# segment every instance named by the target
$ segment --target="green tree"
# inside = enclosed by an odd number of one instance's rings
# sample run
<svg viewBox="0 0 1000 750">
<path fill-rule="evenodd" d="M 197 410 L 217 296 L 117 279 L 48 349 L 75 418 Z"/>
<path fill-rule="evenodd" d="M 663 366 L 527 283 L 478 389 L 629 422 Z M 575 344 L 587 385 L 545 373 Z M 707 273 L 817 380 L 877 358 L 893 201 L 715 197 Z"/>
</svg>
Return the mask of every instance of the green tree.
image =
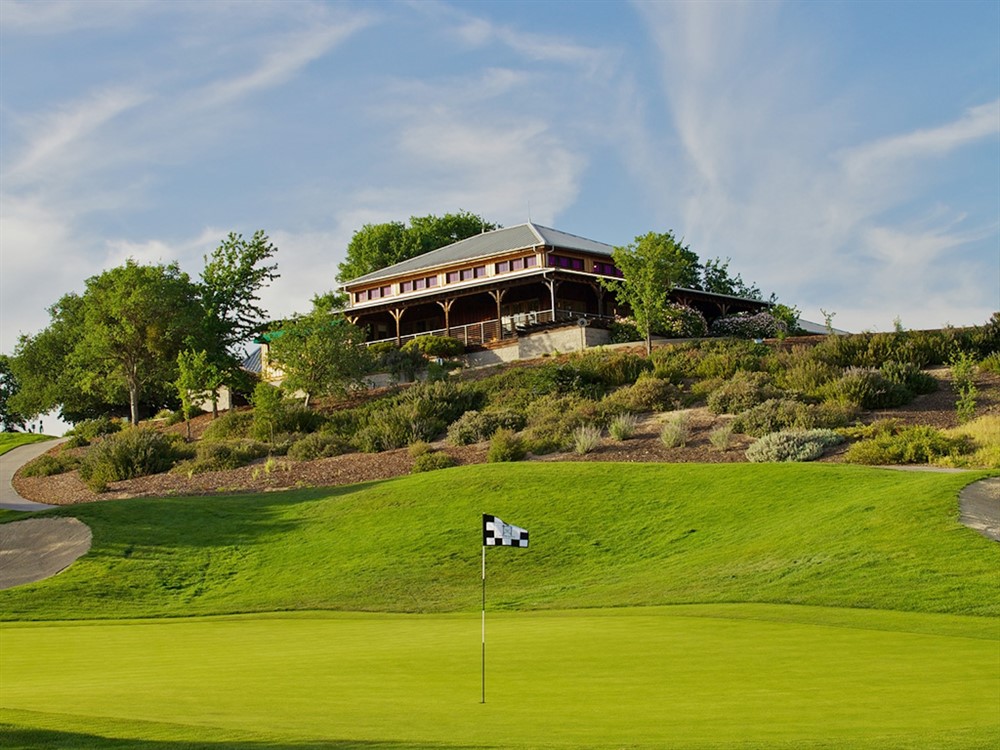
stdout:
<svg viewBox="0 0 1000 750">
<path fill-rule="evenodd" d="M 472 236 L 498 228 L 497 224 L 485 221 L 478 215 L 463 211 L 438 217 L 434 215 L 410 218 L 409 226 L 399 221 L 365 225 L 353 235 L 347 249 L 345 260 L 338 265 L 337 280 L 342 283 Z"/>
<path fill-rule="evenodd" d="M 283 388 L 288 392 L 300 390 L 306 394 L 305 404 L 307 408 L 312 397 L 319 396 L 341 395 L 362 381 L 363 377 L 371 371 L 373 359 L 365 343 L 365 332 L 331 309 L 332 295 L 314 297 L 312 311 L 306 315 L 297 316 L 271 332 L 269 344 L 269 360 L 284 373 Z"/>
<path fill-rule="evenodd" d="M 87 279 L 83 302 L 84 331 L 67 358 L 86 379 L 83 384 L 84 391 L 101 391 L 122 384 L 127 392 L 131 424 L 138 424 L 143 390 L 153 386 L 164 386 L 175 381 L 177 356 L 189 331 L 199 329 L 203 321 L 196 288 L 177 265 L 140 265 L 130 258 L 124 265 Z"/>
<path fill-rule="evenodd" d="M 602 279 L 601 283 L 616 294 L 617 299 L 629 307 L 638 328 L 645 338 L 647 354 L 652 351 L 651 338 L 653 332 L 669 323 L 672 308 L 669 299 L 670 292 L 676 286 L 692 287 L 698 283 L 698 256 L 675 239 L 670 231 L 663 233 L 651 232 L 635 238 L 634 242 L 624 247 L 616 247 L 613 251 L 613 261 L 623 274 L 623 279 Z"/>
<path fill-rule="evenodd" d="M 199 295 L 206 314 L 205 318 L 208 337 L 218 353 L 234 355 L 238 347 L 261 331 L 266 320 L 266 312 L 260 305 L 259 291 L 278 277 L 277 264 L 266 264 L 278 252 L 263 230 L 257 230 L 249 241 L 240 234 L 231 232 L 211 255 L 204 258 L 205 264 L 198 287 Z"/>
<path fill-rule="evenodd" d="M 86 329 L 84 313 L 86 303 L 83 297 L 76 294 L 67 294 L 48 309 L 51 321 L 49 326 L 32 336 L 21 335 L 10 364 L 12 372 L 20 385 L 20 390 L 11 397 L 11 407 L 29 419 L 47 411 L 58 408 L 63 419 L 72 422 L 109 414 L 125 414 L 123 407 L 127 402 L 127 393 L 121 383 L 102 381 L 82 370 L 79 362 L 71 358 L 74 349 L 83 337 Z"/>
<path fill-rule="evenodd" d="M 13 432 L 19 430 L 23 430 L 27 421 L 24 416 L 10 407 L 10 399 L 17 394 L 20 389 L 19 383 L 11 369 L 9 356 L 0 354 L 0 429 L 5 432 Z"/>
<path fill-rule="evenodd" d="M 190 348 L 179 353 L 177 358 L 178 376 L 175 382 L 187 426 L 187 438 L 191 437 L 190 421 L 194 413 L 195 401 L 202 401 L 207 398 L 211 399 L 214 419 L 218 416 L 217 402 L 219 390 L 224 383 L 224 373 L 212 362 L 207 350 L 194 351 Z"/>
<path fill-rule="evenodd" d="M 739 273 L 732 277 L 729 271 L 730 258 L 723 261 L 719 257 L 707 261 L 700 267 L 701 277 L 695 287 L 705 291 L 756 300 L 762 300 L 763 296 L 756 284 L 746 284 Z"/>
</svg>

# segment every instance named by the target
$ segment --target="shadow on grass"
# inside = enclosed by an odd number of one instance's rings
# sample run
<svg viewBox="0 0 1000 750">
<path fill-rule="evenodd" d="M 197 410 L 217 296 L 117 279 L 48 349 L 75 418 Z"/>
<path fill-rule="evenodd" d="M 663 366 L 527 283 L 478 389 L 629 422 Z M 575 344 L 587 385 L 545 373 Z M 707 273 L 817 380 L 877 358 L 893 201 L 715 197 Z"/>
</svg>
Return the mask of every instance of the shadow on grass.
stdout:
<svg viewBox="0 0 1000 750">
<path fill-rule="evenodd" d="M 308 516 L 290 509 L 294 506 L 345 497 L 367 485 L 300 489 L 253 494 L 154 498 L 135 498 L 64 507 L 45 515 L 76 517 L 93 529 L 95 550 L 100 550 L 105 542 L 113 545 L 123 542 L 129 545 L 167 545 L 178 548 L 192 548 L 252 544 L 264 536 L 280 535 L 292 531 L 308 522 Z"/>
<path fill-rule="evenodd" d="M 446 747 L 450 750 L 483 750 L 474 746 L 447 745 L 404 742 L 339 740 L 335 739 L 297 742 L 291 741 L 246 741 L 194 742 L 179 740 L 151 740 L 112 738 L 89 734 L 43 729 L 16 727 L 0 724 L 0 746 L 7 750 L 94 750 L 99 749 L 118 750 L 364 750 L 436 750 Z"/>
</svg>

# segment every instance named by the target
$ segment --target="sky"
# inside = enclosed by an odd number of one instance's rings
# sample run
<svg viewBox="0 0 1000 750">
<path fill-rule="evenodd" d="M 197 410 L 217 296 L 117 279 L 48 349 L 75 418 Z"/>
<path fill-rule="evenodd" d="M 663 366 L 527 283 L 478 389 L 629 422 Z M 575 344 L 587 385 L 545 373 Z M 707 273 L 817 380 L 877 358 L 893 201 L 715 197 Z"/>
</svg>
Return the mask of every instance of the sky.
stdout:
<svg viewBox="0 0 1000 750">
<path fill-rule="evenodd" d="M 982 324 L 1000 307 L 1000 2 L 407 2 L 68 0 L 0 0 L 0 353 L 13 353 L 20 334 L 32 334 L 49 324 L 48 307 L 69 291 L 82 292 L 86 278 L 127 261 L 177 263 L 194 278 L 227 233 L 265 230 L 276 246 L 280 277 L 262 296 L 274 318 L 309 309 L 311 296 L 336 288 L 335 274 L 352 234 L 365 224 L 466 210 L 508 227 L 528 220 L 615 246 L 651 231 L 671 231 L 702 258 L 730 258 L 730 270 L 801 311 L 804 318 L 852 331 Z"/>
</svg>

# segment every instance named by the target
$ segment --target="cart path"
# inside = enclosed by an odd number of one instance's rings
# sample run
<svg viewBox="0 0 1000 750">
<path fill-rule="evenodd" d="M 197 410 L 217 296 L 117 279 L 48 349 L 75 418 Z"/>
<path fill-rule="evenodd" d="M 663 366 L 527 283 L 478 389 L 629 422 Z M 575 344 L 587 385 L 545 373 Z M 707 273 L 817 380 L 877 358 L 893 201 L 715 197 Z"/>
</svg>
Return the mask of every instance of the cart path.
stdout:
<svg viewBox="0 0 1000 750">
<path fill-rule="evenodd" d="M 65 442 L 69 438 L 61 438 L 20 446 L 0 456 L 0 509 L 36 512 L 50 509 L 58 506 L 34 502 L 21 497 L 14 488 L 12 482 L 14 475 L 19 468 L 31 460 L 43 454 L 55 446 Z"/>
</svg>

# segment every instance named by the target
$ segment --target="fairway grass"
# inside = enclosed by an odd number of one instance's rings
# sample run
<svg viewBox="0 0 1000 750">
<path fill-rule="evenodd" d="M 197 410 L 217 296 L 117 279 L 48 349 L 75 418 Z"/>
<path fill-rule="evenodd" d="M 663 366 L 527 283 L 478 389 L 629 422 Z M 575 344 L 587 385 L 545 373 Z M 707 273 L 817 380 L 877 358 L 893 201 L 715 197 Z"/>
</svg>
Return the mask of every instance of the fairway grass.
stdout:
<svg viewBox="0 0 1000 750">
<path fill-rule="evenodd" d="M 730 748 L 900 750 L 997 748 L 1000 737 L 1000 545 L 958 524 L 957 492 L 980 474 L 909 473 L 830 465 L 525 464 L 463 467 L 363 485 L 254 495 L 109 501 L 42 513 L 77 517 L 93 528 L 92 550 L 58 577 L 0 592 L 0 747 L 135 750 L 324 748 L 378 750 L 449 748 Z M 531 548 L 487 551 L 487 703 L 480 704 L 480 517 L 486 511 L 531 530 Z"/>
<path fill-rule="evenodd" d="M 997 697 L 1000 693 L 1000 636 L 995 623 L 985 618 L 760 605 L 703 605 L 612 610 L 506 613 L 488 618 L 487 702 L 481 706 L 479 618 L 474 615 L 410 615 L 307 613 L 155 621 L 4 624 L 1 663 L 5 684 L 0 742 L 5 748 L 37 746 L 48 737 L 55 747 L 143 747 L 132 742 L 181 743 L 198 741 L 214 747 L 368 747 L 697 748 L 735 747 L 814 748 L 992 748 L 1000 737 Z"/>
<path fill-rule="evenodd" d="M 124 500 L 73 506 L 48 513 L 75 516 L 93 529 L 92 551 L 54 579 L 0 592 L 0 617 L 7 619 L 78 619 L 204 615 L 295 610 L 380 611 L 426 613 L 473 611 L 479 609 L 480 514 L 487 511 L 531 530 L 531 549 L 490 552 L 491 607 L 509 610 L 591 608 L 715 602 L 762 602 L 999 616 L 1000 546 L 958 523 L 958 490 L 980 474 L 930 474 L 828 465 L 523 464 L 462 467 L 365 485 L 240 496 Z"/>
</svg>

